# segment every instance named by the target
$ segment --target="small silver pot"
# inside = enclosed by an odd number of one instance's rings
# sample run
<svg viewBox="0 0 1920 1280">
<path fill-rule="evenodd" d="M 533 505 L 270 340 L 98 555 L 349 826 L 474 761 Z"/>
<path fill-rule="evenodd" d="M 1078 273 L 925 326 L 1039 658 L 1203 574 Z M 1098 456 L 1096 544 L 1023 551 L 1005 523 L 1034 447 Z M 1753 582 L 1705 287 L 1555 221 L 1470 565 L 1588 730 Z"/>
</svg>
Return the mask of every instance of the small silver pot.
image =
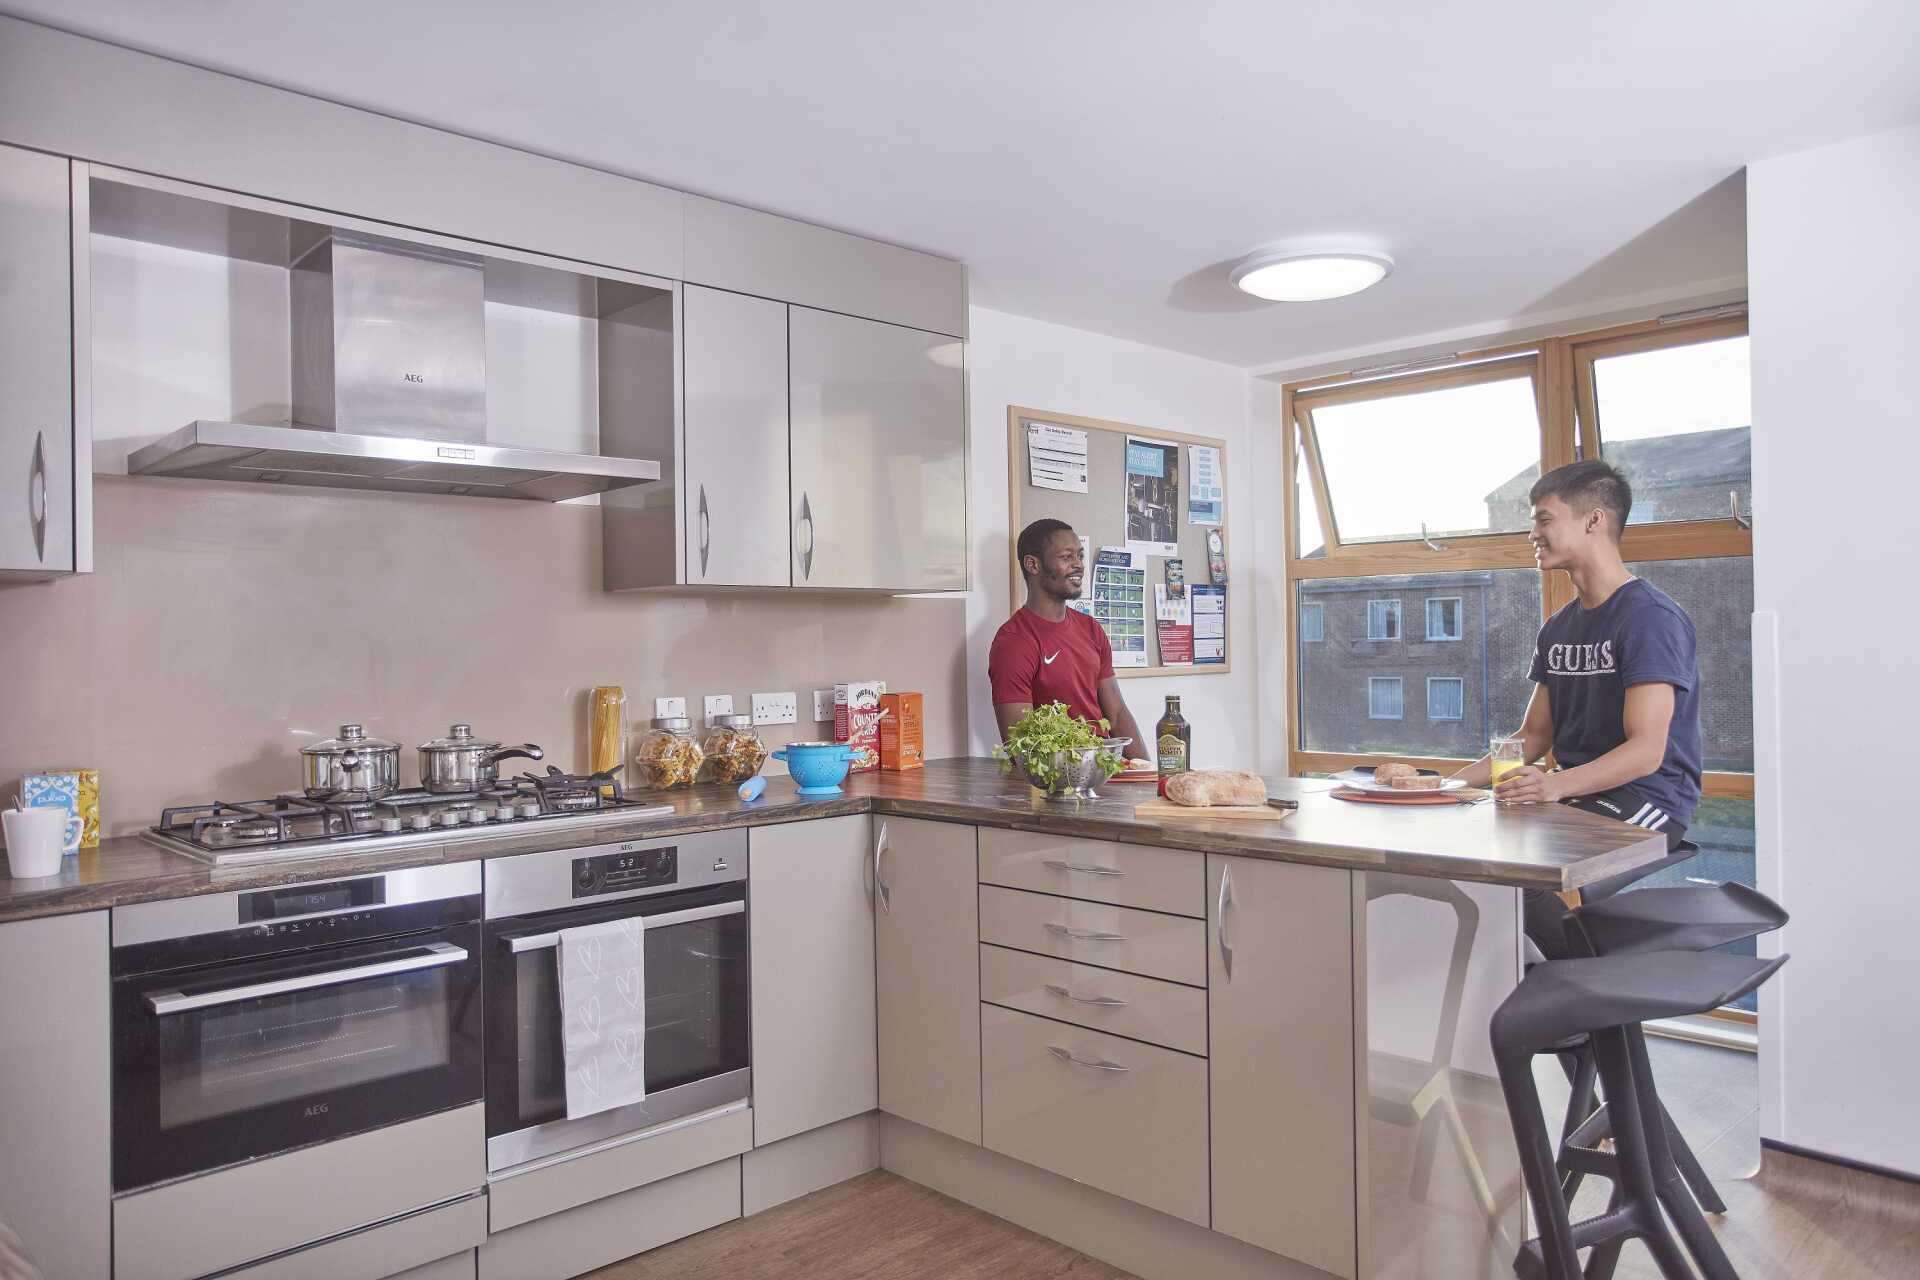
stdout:
<svg viewBox="0 0 1920 1280">
<path fill-rule="evenodd" d="M 531 743 L 503 749 L 499 742 L 474 738 L 470 724 L 460 723 L 451 726 L 449 736 L 423 743 L 418 747 L 420 783 L 425 790 L 436 793 L 459 793 L 481 790 L 497 781 L 499 760 L 521 757 L 537 761 L 545 758 L 542 748 Z"/>
<path fill-rule="evenodd" d="M 343 724 L 337 738 L 314 743 L 301 749 L 304 773 L 304 793 L 310 798 L 325 800 L 369 801 L 380 798 L 398 787 L 400 744 L 368 737 L 360 724 Z"/>
</svg>

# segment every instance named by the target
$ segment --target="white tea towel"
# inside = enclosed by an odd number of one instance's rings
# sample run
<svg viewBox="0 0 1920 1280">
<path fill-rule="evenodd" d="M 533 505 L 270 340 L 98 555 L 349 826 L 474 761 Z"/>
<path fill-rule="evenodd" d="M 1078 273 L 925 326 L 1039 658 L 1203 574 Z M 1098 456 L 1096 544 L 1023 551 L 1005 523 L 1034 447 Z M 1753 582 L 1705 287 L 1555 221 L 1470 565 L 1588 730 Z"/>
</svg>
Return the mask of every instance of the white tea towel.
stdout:
<svg viewBox="0 0 1920 1280">
<path fill-rule="evenodd" d="M 560 930 L 559 958 L 567 1116 L 574 1119 L 640 1101 L 646 1096 L 644 1069 L 645 1011 L 644 948 L 645 933 L 641 919 L 632 918 Z"/>
</svg>

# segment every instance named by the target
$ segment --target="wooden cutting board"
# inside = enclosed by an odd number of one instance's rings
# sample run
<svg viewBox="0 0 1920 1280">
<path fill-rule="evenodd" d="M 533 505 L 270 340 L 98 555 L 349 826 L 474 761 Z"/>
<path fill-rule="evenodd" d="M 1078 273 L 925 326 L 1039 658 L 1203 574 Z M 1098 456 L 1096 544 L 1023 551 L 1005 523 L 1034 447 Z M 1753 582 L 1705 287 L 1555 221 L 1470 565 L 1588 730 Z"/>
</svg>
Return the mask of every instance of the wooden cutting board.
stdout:
<svg viewBox="0 0 1920 1280">
<path fill-rule="evenodd" d="M 1198 807 L 1179 805 L 1160 797 L 1137 804 L 1134 810 L 1135 818 L 1156 820 L 1171 819 L 1219 819 L 1272 820 L 1285 818 L 1291 811 L 1265 806 L 1224 806 Z"/>
</svg>

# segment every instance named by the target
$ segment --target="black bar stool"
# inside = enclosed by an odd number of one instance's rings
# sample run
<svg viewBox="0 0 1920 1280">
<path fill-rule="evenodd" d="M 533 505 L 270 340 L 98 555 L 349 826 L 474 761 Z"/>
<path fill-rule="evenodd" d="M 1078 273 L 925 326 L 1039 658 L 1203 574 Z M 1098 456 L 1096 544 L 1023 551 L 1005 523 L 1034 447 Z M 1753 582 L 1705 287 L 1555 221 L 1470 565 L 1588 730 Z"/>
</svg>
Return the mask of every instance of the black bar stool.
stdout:
<svg viewBox="0 0 1920 1280">
<path fill-rule="evenodd" d="M 1571 946 L 1593 956 L 1635 954 L 1659 951 L 1703 951 L 1781 928 L 1789 914 L 1765 895 L 1743 885 L 1729 883 L 1716 886 L 1643 889 L 1585 905 L 1571 912 L 1567 935 Z M 1608 1108 L 1595 1097 L 1595 1058 L 1584 1041 L 1557 1048 L 1572 1089 L 1562 1133 L 1559 1161 L 1563 1194 L 1570 1204 L 1586 1175 L 1611 1178 L 1613 1157 L 1598 1145 L 1612 1135 Z M 1658 1112 L 1681 1175 L 1707 1213 L 1726 1213 L 1725 1202 L 1662 1104 Z"/>
<path fill-rule="evenodd" d="M 1593 1248 L 1588 1280 L 1610 1278 L 1626 1240 L 1644 1239 L 1668 1280 L 1693 1280 L 1686 1258 L 1662 1216 L 1663 1206 L 1708 1280 L 1737 1280 L 1737 1276 L 1680 1177 L 1661 1115 L 1640 1024 L 1648 1020 L 1684 1016 L 1717 1008 L 1758 988 L 1788 959 L 1784 956 L 1766 961 L 1714 952 L 1666 951 L 1542 962 L 1532 968 L 1490 1022 L 1492 1047 L 1518 1145 L 1524 1182 L 1542 1233 L 1522 1246 L 1514 1262 L 1516 1274 L 1531 1280 L 1580 1280 L 1579 1249 Z M 1533 1057 L 1584 1033 L 1588 1037 L 1609 1106 L 1614 1143 L 1614 1192 L 1607 1212 L 1572 1224 L 1532 1072 Z"/>
</svg>

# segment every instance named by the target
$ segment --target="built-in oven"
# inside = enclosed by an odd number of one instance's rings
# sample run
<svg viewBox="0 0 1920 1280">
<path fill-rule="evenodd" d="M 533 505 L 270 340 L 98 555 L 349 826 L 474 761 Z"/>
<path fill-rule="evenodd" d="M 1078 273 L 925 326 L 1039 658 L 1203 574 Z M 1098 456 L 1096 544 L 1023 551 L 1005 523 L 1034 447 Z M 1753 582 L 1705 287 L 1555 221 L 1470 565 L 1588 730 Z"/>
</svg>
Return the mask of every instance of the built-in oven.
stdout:
<svg viewBox="0 0 1920 1280">
<path fill-rule="evenodd" d="M 749 936 L 746 894 L 747 858 L 744 832 L 733 830 L 496 858 L 486 864 L 485 913 L 488 1168 L 490 1174 L 712 1110 L 744 1106 L 751 1093 Z M 566 930 L 619 920 L 642 926 L 643 1100 L 590 1114 L 568 1116 L 560 951 Z"/>
<path fill-rule="evenodd" d="M 475 861 L 117 907 L 112 914 L 113 1184 L 119 1193 L 470 1104 L 482 1097 L 481 872 Z"/>
</svg>

